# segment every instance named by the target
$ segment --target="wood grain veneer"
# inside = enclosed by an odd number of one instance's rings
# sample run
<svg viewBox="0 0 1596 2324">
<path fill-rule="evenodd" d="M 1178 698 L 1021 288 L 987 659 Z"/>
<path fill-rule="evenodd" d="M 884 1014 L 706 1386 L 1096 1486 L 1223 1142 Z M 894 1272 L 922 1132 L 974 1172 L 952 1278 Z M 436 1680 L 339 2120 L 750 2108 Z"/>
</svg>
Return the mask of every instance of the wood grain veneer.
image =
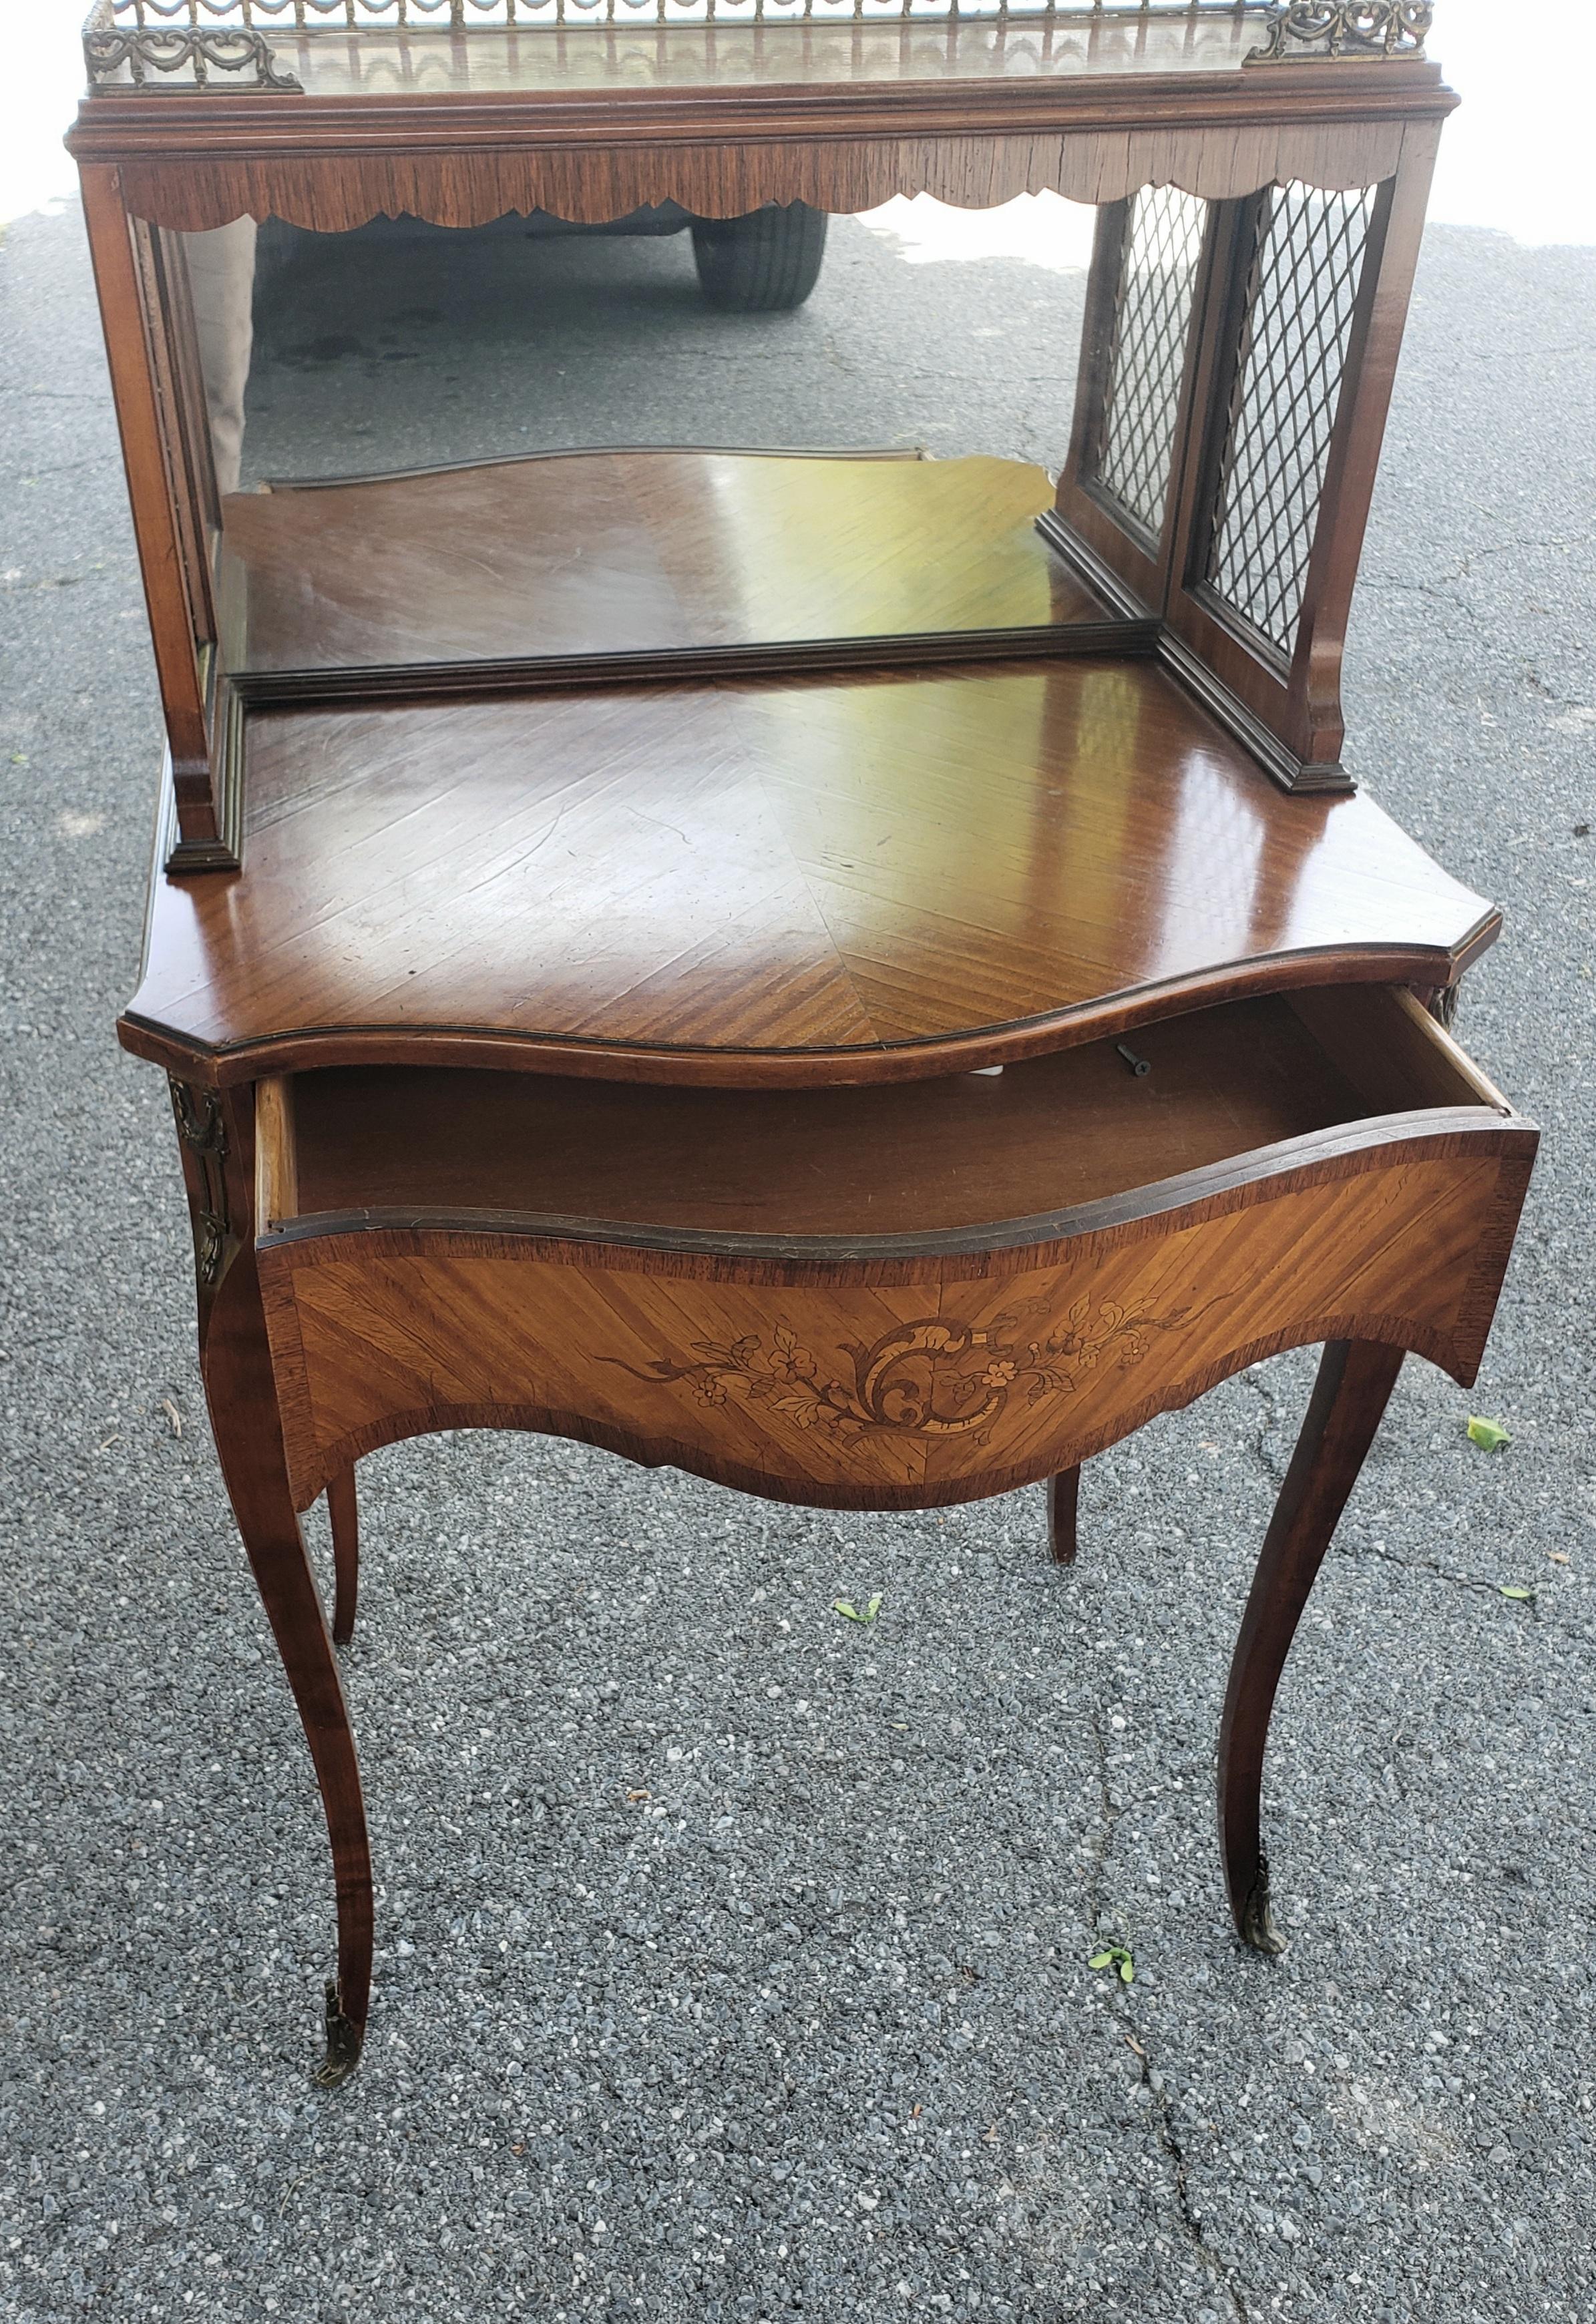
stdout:
<svg viewBox="0 0 1596 2324">
<path fill-rule="evenodd" d="M 1490 908 L 1449 878 L 1368 798 L 1286 798 L 1156 665 L 1086 659 L 984 670 L 603 691 L 377 710 L 258 712 L 250 723 L 248 872 L 166 877 L 155 881 L 146 973 L 120 1028 L 129 1048 L 217 1083 L 312 1063 L 457 1062 L 651 1079 L 818 1082 L 910 1079 L 1057 1047 L 1239 992 L 1341 981 L 1451 982 L 1498 927 Z"/>
<path fill-rule="evenodd" d="M 491 1425 L 564 1434 L 652 1465 L 667 1462 L 778 1499 L 861 1508 L 942 1506 L 1047 1479 L 1052 1554 L 1073 1558 L 1080 1463 L 1132 1429 L 1281 1347 L 1326 1340 L 1319 1386 L 1259 1563 L 1228 1693 L 1219 1755 L 1222 1845 L 1236 1925 L 1251 1945 L 1278 1951 L 1258 1811 L 1269 1711 L 1296 1619 L 1407 1348 L 1472 1381 L 1499 1291 L 1537 1139 L 1407 994 L 1352 991 L 1236 1004 L 1140 1036 L 1151 1072 L 1104 1079 L 1110 1052 L 1078 1051 L 1001 1077 L 815 1096 L 603 1089 L 500 1074 L 329 1073 L 259 1090 L 215 1102 L 232 1148 L 258 1150 L 257 1236 L 222 1278 L 206 1357 L 219 1439 L 236 1465 L 241 1371 L 261 1312 L 271 1351 L 272 1427 L 257 1432 L 256 1469 L 228 1478 L 317 1757 L 339 1882 L 339 1981 L 329 1996 L 328 2079 L 342 2078 L 358 2052 L 371 1967 L 370 1889 L 358 1779 L 327 1632 L 288 1512 L 327 1490 L 334 1520 L 338 1636 L 354 1622 L 357 1573 L 354 1463 L 382 1444 L 429 1430 Z M 568 1199 L 578 1189 L 589 1210 L 617 1198 L 654 1224 L 613 1230 L 482 1206 Z M 1067 1191 L 1084 1198 L 1041 1221 L 993 1218 L 998 1208 Z M 1130 1180 L 1185 1158 L 1196 1166 L 1140 1185 Z M 899 1241 L 836 1231 L 886 1222 Z M 1373 1095 L 1403 1110 L 1349 1120 Z M 936 1222 L 988 1213 L 959 1234 Z"/>
<path fill-rule="evenodd" d="M 308 1499 L 377 1441 L 499 1407 L 512 1425 L 552 1427 L 766 1490 L 884 1506 L 925 1488 L 952 1498 L 1069 1469 L 1151 1409 L 1187 1399 L 1175 1380 L 1211 1382 L 1278 1333 L 1391 1339 L 1466 1374 L 1477 1358 L 1506 1254 L 1498 1208 L 1520 1185 L 1536 1138 L 1407 994 L 1378 989 L 1234 1003 L 1144 1031 L 1142 1075 L 1109 1043 L 1009 1069 L 899 1088 L 793 1093 L 650 1090 L 501 1074 L 355 1069 L 263 1084 L 256 1107 L 258 1250 L 298 1493 Z M 1376 1051 L 1380 1115 L 1370 1115 L 1361 1047 Z"/>
<path fill-rule="evenodd" d="M 1456 101 L 1427 62 L 1317 62 L 1245 69 L 1238 48 L 1204 64 L 1160 35 L 1156 48 L 1098 50 L 1096 70 L 1058 41 L 1040 71 L 1036 41 L 970 23 L 951 28 L 819 28 L 776 38 L 728 27 L 613 46 L 591 34 L 503 43 L 495 52 L 528 76 L 522 86 L 493 85 L 493 42 L 456 43 L 467 81 L 441 78 L 294 98 L 244 91 L 99 90 L 83 105 L 68 144 L 80 162 L 116 164 L 128 208 L 157 223 L 195 231 L 247 212 L 328 231 L 358 225 L 383 209 L 462 226 L 533 208 L 594 222 L 668 198 L 703 216 L 736 216 L 765 201 L 798 199 L 844 213 L 919 190 L 972 208 L 1050 188 L 1079 201 L 1111 202 L 1175 173 L 1189 191 L 1224 200 L 1288 177 L 1336 187 L 1375 182 L 1398 167 L 1407 124 L 1443 117 Z M 371 59 L 380 44 L 363 33 L 350 54 Z"/>
<path fill-rule="evenodd" d="M 181 448 L 171 394 L 170 351 L 152 345 L 164 318 L 151 306 L 147 237 L 137 234 L 121 202 L 115 171 L 90 167 L 81 173 L 84 213 L 104 330 L 177 799 L 194 830 L 216 841 L 219 836 L 210 782 L 209 747 L 198 648 L 209 638 L 191 594 L 194 575 L 185 549 L 198 526 L 198 511 L 179 508 L 175 486 Z"/>
<path fill-rule="evenodd" d="M 949 461 L 625 451 L 490 464 L 369 482 L 233 495 L 225 503 L 221 577 L 224 662 L 234 676 L 444 661 L 611 656 L 690 648 L 1102 623 L 1109 612 L 1037 536 L 1033 521 L 1053 496 L 1042 469 L 983 456 Z"/>
<path fill-rule="evenodd" d="M 927 1507 L 982 1497 L 1060 1473 L 1267 1353 L 1315 1341 L 1360 1336 L 1419 1351 L 1468 1384 L 1480 1360 L 1536 1139 L 1532 1128 L 1481 1110 L 1454 1109 L 1380 1132 L 1285 1147 L 1211 1183 L 1201 1171 L 1105 1222 L 1087 1205 L 1039 1244 L 992 1229 L 986 1249 L 876 1259 L 740 1256 L 727 1245 L 697 1254 L 583 1237 L 413 1225 L 263 1238 L 258 1254 L 295 1499 L 307 1507 L 334 1476 L 378 1445 L 429 1430 L 484 1425 L 565 1434 L 778 1499 L 853 1508 Z"/>
<path fill-rule="evenodd" d="M 1197 23 L 872 26 L 467 40 L 318 37 L 290 50 L 312 94 L 101 90 L 75 129 L 189 856 L 230 862 L 248 772 L 248 872 L 157 876 L 145 971 L 121 1038 L 169 1066 L 195 1235 L 202 1367 L 222 1471 L 317 1766 L 337 1886 L 338 1957 L 322 2081 L 341 2081 L 360 2055 L 374 1958 L 371 1862 L 348 1709 L 296 1511 L 328 1493 L 339 1641 L 356 1617 L 358 1458 L 406 1434 L 475 1425 L 542 1429 L 805 1504 L 923 1508 L 1047 1479 L 1054 1556 L 1073 1557 L 1081 1462 L 1265 1354 L 1323 1338 L 1325 1360 L 1249 1601 L 1220 1739 L 1221 1840 L 1238 1929 L 1276 1950 L 1258 1807 L 1269 1711 L 1296 1622 L 1407 1348 L 1472 1381 L 1508 1259 L 1537 1136 L 1410 999 L 1374 985 L 1450 986 L 1498 925 L 1363 798 L 1285 798 L 1268 781 L 1341 782 L 1336 669 L 1437 124 L 1454 100 L 1423 62 L 1246 65 L 1259 14 Z M 660 456 L 400 479 L 229 503 L 220 607 L 191 323 L 171 233 L 272 214 L 326 230 L 401 211 L 457 226 L 532 208 L 597 221 L 666 198 L 708 217 L 797 198 L 844 212 L 922 190 L 973 207 L 1046 188 L 1101 204 L 1169 182 L 1213 202 L 1164 539 L 1124 548 L 1103 505 L 1066 487 L 1079 583 L 1030 535 L 1038 473 L 974 461 L 932 471 Z M 1380 191 L 1296 650 L 1261 651 L 1198 581 L 1248 203 L 1289 179 Z M 1053 659 L 887 669 L 963 630 L 972 656 L 1008 653 L 1037 629 Z M 1100 262 L 1072 475 L 1079 471 L 1110 298 Z M 668 685 L 641 683 L 649 654 L 724 656 Z M 1124 616 L 1113 659 L 1087 651 L 1101 601 Z M 821 641 L 829 675 L 769 674 Z M 1145 1074 L 1096 1043 L 1134 1027 Z"/>
</svg>

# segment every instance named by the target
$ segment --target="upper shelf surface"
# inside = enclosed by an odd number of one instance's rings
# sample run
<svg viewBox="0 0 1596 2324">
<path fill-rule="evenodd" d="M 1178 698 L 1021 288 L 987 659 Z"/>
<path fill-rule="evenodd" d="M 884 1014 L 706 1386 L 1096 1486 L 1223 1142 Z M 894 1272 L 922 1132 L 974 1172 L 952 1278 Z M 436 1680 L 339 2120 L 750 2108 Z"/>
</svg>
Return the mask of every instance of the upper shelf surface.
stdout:
<svg viewBox="0 0 1596 2324">
<path fill-rule="evenodd" d="M 807 1083 L 910 1079 L 1066 1046 L 1212 999 L 1322 982 L 1446 982 L 1496 931 L 1493 913 L 1432 862 L 1370 799 L 1282 794 L 1153 661 L 1087 658 L 920 673 L 575 691 L 421 706 L 256 712 L 249 726 L 245 872 L 157 878 L 147 972 L 122 1027 L 129 1047 L 227 1082 L 274 1065 L 396 1062 L 511 1065 L 660 1081 Z"/>
<path fill-rule="evenodd" d="M 1087 77 L 1099 80 L 1207 77 L 1237 73 L 1271 41 L 1270 11 L 1256 4 L 1194 15 L 1165 9 L 1142 16 L 1079 11 L 921 14 L 908 22 L 879 10 L 871 17 L 816 14 L 805 21 L 629 22 L 567 21 L 565 25 L 474 26 L 465 37 L 420 23 L 315 28 L 297 33 L 291 18 L 255 18 L 270 53 L 271 71 L 314 97 L 488 95 L 623 88 L 643 79 L 658 87 L 789 86 Z M 105 79 L 99 93 L 113 96 L 134 86 L 125 63 Z M 212 65 L 209 87 L 227 88 L 228 75 Z"/>
<path fill-rule="evenodd" d="M 1276 62 L 1257 60 L 1288 20 L 1264 7 L 964 18 L 603 25 L 446 34 L 414 28 L 307 33 L 253 17 L 244 50 L 226 52 L 247 69 L 229 78 L 216 45 L 233 36 L 209 15 L 169 32 L 192 76 L 202 48 L 206 80 L 181 86 L 182 61 L 142 61 L 140 82 L 120 24 L 67 143 L 81 163 L 117 169 L 114 194 L 133 215 L 180 231 L 206 230 L 248 213 L 329 232 L 401 212 L 456 226 L 540 208 L 577 222 L 614 219 L 645 203 L 675 200 L 696 216 L 724 217 L 796 199 L 849 214 L 915 192 L 978 208 L 1048 189 L 1089 204 L 1121 200 L 1141 185 L 1173 181 L 1205 199 L 1226 200 L 1292 179 L 1334 189 L 1372 184 L 1394 173 L 1456 102 L 1409 39 L 1398 53 L 1324 53 L 1337 10 L 1305 14 Z"/>
<path fill-rule="evenodd" d="M 235 495 L 225 502 L 221 586 L 225 667 L 235 674 L 615 654 L 812 641 L 1050 627 L 1110 618 L 1035 533 L 1034 519 L 1054 498 L 1042 469 L 991 458 L 794 457 L 639 450 L 559 456 L 357 483 Z"/>
</svg>

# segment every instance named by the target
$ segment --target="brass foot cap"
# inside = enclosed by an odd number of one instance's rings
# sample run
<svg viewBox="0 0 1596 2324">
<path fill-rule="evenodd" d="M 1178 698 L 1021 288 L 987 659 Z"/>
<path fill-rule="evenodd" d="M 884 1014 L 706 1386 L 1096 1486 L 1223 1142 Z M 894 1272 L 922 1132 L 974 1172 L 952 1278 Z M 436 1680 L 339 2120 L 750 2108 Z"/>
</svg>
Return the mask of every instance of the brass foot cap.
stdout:
<svg viewBox="0 0 1596 2324">
<path fill-rule="evenodd" d="M 364 2027 L 357 2024 L 343 2012 L 339 1986 L 330 1980 L 326 1986 L 326 2026 L 327 2046 L 324 2060 L 312 2077 L 316 2086 L 325 2089 L 337 2088 L 352 2075 L 360 2059 Z"/>
</svg>

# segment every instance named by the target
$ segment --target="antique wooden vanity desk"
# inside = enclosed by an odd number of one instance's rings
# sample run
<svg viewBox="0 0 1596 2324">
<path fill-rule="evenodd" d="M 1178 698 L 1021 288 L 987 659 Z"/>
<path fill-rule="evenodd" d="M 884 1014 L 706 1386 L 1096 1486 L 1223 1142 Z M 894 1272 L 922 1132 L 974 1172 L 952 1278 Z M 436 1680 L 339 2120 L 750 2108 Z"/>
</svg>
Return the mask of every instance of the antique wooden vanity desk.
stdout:
<svg viewBox="0 0 1596 2324">
<path fill-rule="evenodd" d="M 552 1431 L 774 1498 L 853 1508 L 931 1508 L 1047 1480 L 1055 1554 L 1071 1555 L 1079 1463 L 1265 1354 L 1328 1343 L 1242 1624 L 1220 1738 L 1221 1846 L 1241 1935 L 1277 1950 L 1258 1821 L 1264 1733 L 1294 1626 L 1407 1349 L 1473 1380 L 1513 1239 L 1536 1137 L 1443 1029 L 1458 981 L 1499 923 L 1358 791 L 1342 765 L 1341 650 L 1447 90 L 1423 51 L 1429 7 L 1149 0 L 1025 8 L 933 0 L 435 0 L 103 1 L 87 32 L 91 86 L 71 139 L 82 178 L 171 745 L 143 975 L 120 1036 L 169 1073 L 197 1243 L 202 1367 L 226 1480 L 316 1759 L 336 1864 L 340 1953 L 322 2080 L 351 2070 L 368 2015 L 370 1858 L 336 1653 L 355 1611 L 355 1462 L 404 1434 L 477 1425 Z M 458 227 L 537 209 L 596 222 L 665 198 L 712 218 L 797 200 L 844 213 L 922 190 L 971 207 L 1048 188 L 1100 207 L 1082 364 L 1060 482 L 1002 459 L 667 450 L 585 452 L 217 496 L 182 237 L 246 216 L 340 231 L 386 211 Z M 328 1632 L 298 1513 L 328 1494 L 337 1592 Z"/>
</svg>

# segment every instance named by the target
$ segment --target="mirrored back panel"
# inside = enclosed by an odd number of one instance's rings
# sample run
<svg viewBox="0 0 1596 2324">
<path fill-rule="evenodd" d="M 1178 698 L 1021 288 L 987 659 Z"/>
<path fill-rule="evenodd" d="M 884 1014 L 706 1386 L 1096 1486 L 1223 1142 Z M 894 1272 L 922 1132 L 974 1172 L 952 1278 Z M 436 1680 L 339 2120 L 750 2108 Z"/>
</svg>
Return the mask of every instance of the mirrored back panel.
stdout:
<svg viewBox="0 0 1596 2324">
<path fill-rule="evenodd" d="M 493 686 L 602 660 L 675 673 L 761 656 L 876 659 L 1121 643 L 1134 625 L 1043 539 L 1078 357 L 1089 210 L 1047 197 L 1043 213 L 1064 245 L 1056 260 L 989 259 L 983 267 L 913 263 L 888 230 L 789 206 L 711 224 L 662 204 L 594 232 L 516 214 L 474 230 L 391 218 L 337 234 L 243 221 L 211 233 L 159 236 L 170 266 L 189 279 L 220 493 L 216 586 L 219 667 L 257 700 Z M 992 380 L 988 445 L 1012 447 L 1035 428 L 1049 462 L 998 456 L 949 432 L 949 409 L 971 404 L 960 367 Z M 724 398 L 704 401 L 706 359 L 725 380 Z M 1019 354 L 1018 383 L 993 358 Z M 827 265 L 844 278 L 828 308 Z"/>
</svg>

